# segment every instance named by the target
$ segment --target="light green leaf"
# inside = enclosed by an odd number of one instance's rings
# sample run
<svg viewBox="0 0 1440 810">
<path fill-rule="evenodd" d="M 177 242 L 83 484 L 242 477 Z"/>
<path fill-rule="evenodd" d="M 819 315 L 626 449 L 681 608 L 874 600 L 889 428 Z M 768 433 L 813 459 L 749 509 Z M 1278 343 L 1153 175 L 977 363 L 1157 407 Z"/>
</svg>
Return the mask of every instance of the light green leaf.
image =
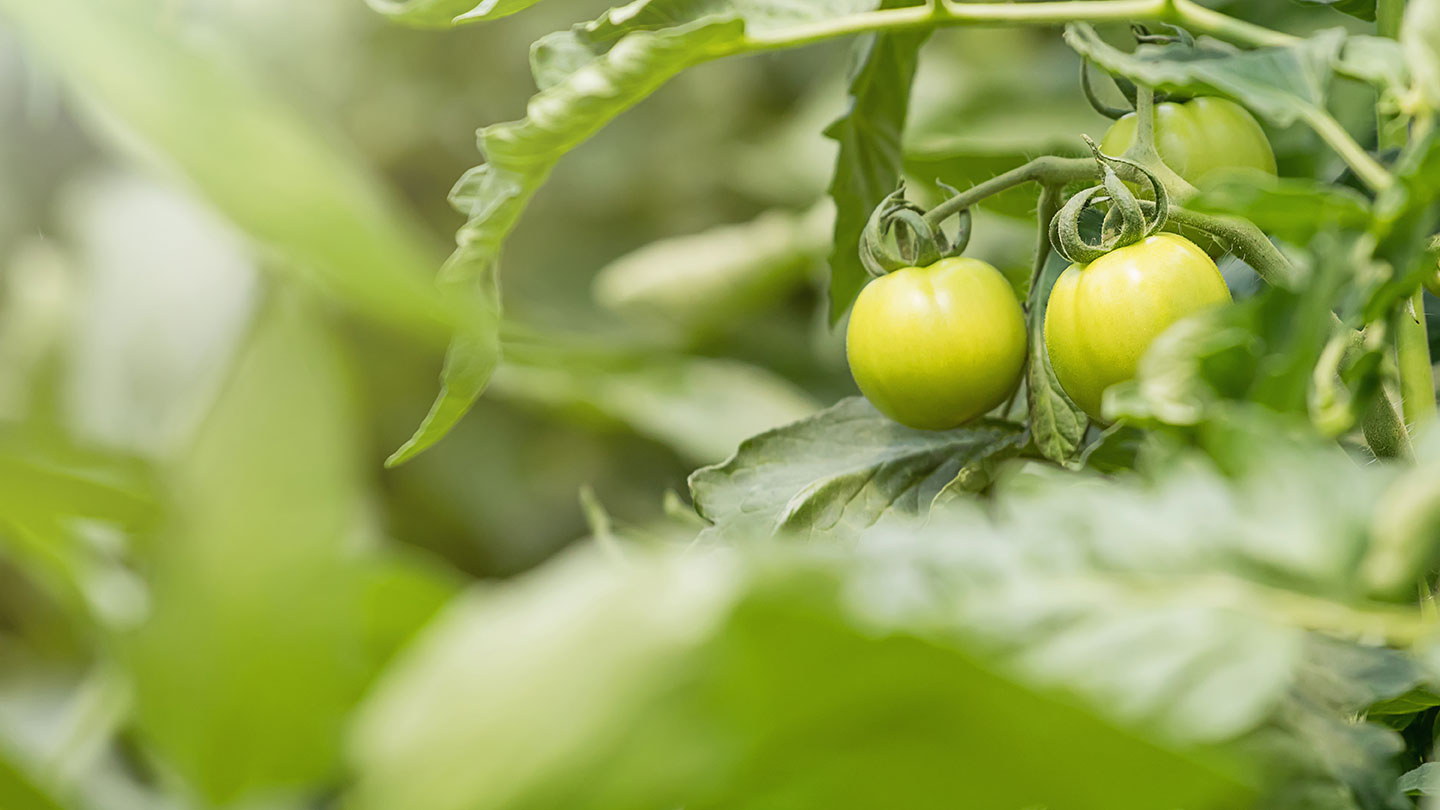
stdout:
<svg viewBox="0 0 1440 810">
<path fill-rule="evenodd" d="M 144 563 L 152 586 L 153 612 L 136 633 L 123 639 L 122 656 L 135 689 L 136 724 L 149 749 L 209 803 L 224 804 L 259 795 L 313 794 L 337 774 L 341 730 L 349 711 L 383 660 L 449 592 L 428 570 L 398 566 L 356 551 L 363 495 L 356 409 L 338 349 L 312 313 L 286 302 L 269 309 L 189 451 L 170 472 L 169 520 L 145 545 Z"/>
<path fill-rule="evenodd" d="M 902 137 L 909 105 L 910 90 L 917 67 L 919 50 L 929 36 L 928 29 L 913 32 L 867 35 L 855 46 L 847 112 L 827 128 L 824 134 L 840 144 L 834 176 L 829 191 L 837 209 L 830 260 L 830 323 L 839 323 L 869 277 L 858 256 L 859 238 L 874 208 L 897 187 L 903 167 Z M 884 2 L 883 7 L 910 5 L 905 2 Z"/>
<path fill-rule="evenodd" d="M 273 264 L 319 286 L 367 316 L 439 344 L 455 332 L 484 331 L 487 314 L 463 300 L 444 297 L 431 281 L 436 253 L 419 228 L 371 175 L 347 154 L 316 134 L 304 121 L 245 80 L 163 30 L 163 18 L 128 0 L 100 3 L 83 0 L 0 0 L 0 16 L 83 96 L 91 100 L 145 142 L 161 161 L 179 170 L 196 189 L 242 229 L 285 260 Z"/>
<path fill-rule="evenodd" d="M 371 8 L 400 22 L 416 26 L 444 28 L 463 23 L 495 20 L 524 10 L 540 0 L 367 0 Z"/>
<path fill-rule="evenodd" d="M 937 495 L 966 467 L 985 458 L 1014 451 L 1024 441 L 1019 425 L 986 419 L 950 431 L 923 431 L 904 427 L 882 416 L 864 398 L 852 397 L 815 416 L 754 437 L 741 444 L 737 453 L 723 464 L 699 469 L 690 478 L 690 489 L 698 511 L 715 524 L 714 532 L 737 536 L 765 536 L 778 533 L 832 541 L 869 526 L 888 514 L 899 516 L 923 515 Z"/>
<path fill-rule="evenodd" d="M 1061 463 L 1071 460 L 1080 448 L 1090 420 L 1065 394 L 1050 364 L 1044 341 L 1044 327 L 1045 309 L 1051 288 L 1068 264 L 1059 254 L 1051 251 L 1043 269 L 1028 297 L 1029 341 L 1026 377 L 1030 433 L 1036 448 L 1048 459 Z"/>
<path fill-rule="evenodd" d="M 670 807 L 849 809 L 1055 806 L 1083 810 L 1232 806 L 1247 790 L 1211 759 L 1123 731 L 1068 701 L 1022 685 L 982 664 L 963 642 L 938 634 L 875 626 L 851 612 L 844 574 L 857 562 L 804 554 L 792 546 L 789 553 L 634 554 L 619 566 L 594 553 L 573 557 L 535 576 L 457 604 L 391 674 L 361 715 L 353 748 L 360 781 L 351 806 L 359 810 L 404 807 L 414 810 L 635 810 Z"/>
</svg>

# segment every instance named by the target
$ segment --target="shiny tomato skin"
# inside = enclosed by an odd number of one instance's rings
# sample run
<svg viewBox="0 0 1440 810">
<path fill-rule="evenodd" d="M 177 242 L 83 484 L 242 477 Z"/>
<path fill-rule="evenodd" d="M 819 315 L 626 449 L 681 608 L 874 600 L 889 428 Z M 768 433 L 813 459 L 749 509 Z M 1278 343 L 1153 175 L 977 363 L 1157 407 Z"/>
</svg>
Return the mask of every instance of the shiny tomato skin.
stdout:
<svg viewBox="0 0 1440 810">
<path fill-rule="evenodd" d="M 1272 175 L 1277 174 L 1274 152 L 1261 126 L 1246 109 L 1229 100 L 1212 97 L 1199 97 L 1183 103 L 1166 102 L 1156 105 L 1155 145 L 1162 161 L 1188 182 L 1196 184 L 1215 172 L 1228 169 L 1253 169 Z M 1101 143 L 1101 151 L 1110 155 L 1120 155 L 1133 143 L 1137 120 L 1132 112 L 1116 121 L 1106 133 Z"/>
<path fill-rule="evenodd" d="M 1044 327 L 1045 344 L 1055 375 L 1070 398 L 1093 418 L 1102 419 L 1101 405 L 1105 388 L 1134 377 L 1142 356 L 1157 336 L 1172 324 L 1189 315 L 1231 300 L 1230 293 L 1213 260 L 1199 246 L 1177 234 L 1161 233 L 1109 253 L 1087 265 L 1070 265 L 1055 282 L 1047 305 Z"/>
<path fill-rule="evenodd" d="M 946 258 L 928 267 L 906 267 L 871 281 L 858 296 L 847 327 L 846 347 L 851 373 L 861 391 L 880 412 L 897 422 L 917 429 L 936 430 L 950 429 L 983 414 L 1003 403 L 1017 387 L 1026 355 L 1027 337 L 1023 311 L 1010 285 L 996 268 L 978 259 Z"/>
</svg>

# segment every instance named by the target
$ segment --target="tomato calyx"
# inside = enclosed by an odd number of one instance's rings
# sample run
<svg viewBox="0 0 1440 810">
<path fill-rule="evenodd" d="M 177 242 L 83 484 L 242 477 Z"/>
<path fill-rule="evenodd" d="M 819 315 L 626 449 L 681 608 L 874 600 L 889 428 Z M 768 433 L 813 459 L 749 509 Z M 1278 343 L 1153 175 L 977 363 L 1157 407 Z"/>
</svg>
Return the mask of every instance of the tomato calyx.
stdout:
<svg viewBox="0 0 1440 810">
<path fill-rule="evenodd" d="M 1159 232 L 1168 220 L 1169 196 L 1164 184 L 1149 168 L 1127 158 L 1105 155 L 1093 140 L 1086 136 L 1086 142 L 1101 168 L 1102 184 L 1084 190 L 1073 196 L 1060 210 L 1050 224 L 1050 239 L 1055 250 L 1072 263 L 1086 265 L 1114 250 L 1136 243 Z M 1146 208 L 1115 171 L 1117 166 L 1123 166 L 1143 176 L 1152 188 L 1154 217 L 1145 217 Z M 1108 203 L 1108 209 L 1098 242 L 1088 242 L 1081 233 L 1079 222 L 1081 215 L 1088 206 Z"/>
<path fill-rule="evenodd" d="M 862 233 L 859 248 L 860 259 L 867 272 L 877 278 L 906 267 L 928 266 L 943 259 L 960 255 L 968 244 L 971 233 L 972 219 L 968 208 L 957 213 L 958 229 L 953 237 L 927 219 L 925 210 L 905 198 L 905 188 L 903 183 L 874 209 Z M 938 180 L 938 185 L 952 198 L 960 192 Z"/>
</svg>

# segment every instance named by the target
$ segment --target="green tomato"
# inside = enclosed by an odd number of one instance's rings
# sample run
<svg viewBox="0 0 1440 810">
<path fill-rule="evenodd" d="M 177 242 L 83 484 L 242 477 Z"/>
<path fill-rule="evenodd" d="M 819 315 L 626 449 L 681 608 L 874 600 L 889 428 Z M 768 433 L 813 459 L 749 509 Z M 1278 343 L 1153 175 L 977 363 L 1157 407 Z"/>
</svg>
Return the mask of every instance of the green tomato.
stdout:
<svg viewBox="0 0 1440 810">
<path fill-rule="evenodd" d="M 1085 266 L 1073 264 L 1058 278 L 1049 297 L 1044 324 L 1045 344 L 1057 379 L 1070 398 L 1092 417 L 1100 420 L 1103 391 L 1112 385 L 1133 378 L 1143 355 L 1155 338 L 1175 322 L 1198 311 L 1232 300 L 1230 293 L 1213 260 L 1194 243 L 1176 234 L 1162 233 L 1111 252 Z"/>
<path fill-rule="evenodd" d="M 1272 175 L 1276 174 L 1275 157 L 1263 130 L 1253 116 L 1241 106 L 1225 99 L 1210 97 L 1200 97 L 1184 103 L 1165 102 L 1155 106 L 1155 145 L 1161 159 L 1180 176 L 1192 184 L 1198 184 L 1204 177 L 1217 170 L 1242 168 L 1255 169 Z M 1116 121 L 1102 138 L 1101 149 L 1105 154 L 1120 155 L 1133 144 L 1137 122 L 1136 115 L 1132 113 Z"/>
<path fill-rule="evenodd" d="M 953 428 L 1000 405 L 1017 388 L 1026 354 L 1027 338 L 1023 311 L 1005 277 L 990 264 L 971 258 L 947 258 L 927 267 L 906 267 L 869 282 L 857 298 L 848 325 L 846 345 L 851 372 L 859 388 L 877 409 L 897 422 L 917 429 L 938 430 Z"/>
</svg>

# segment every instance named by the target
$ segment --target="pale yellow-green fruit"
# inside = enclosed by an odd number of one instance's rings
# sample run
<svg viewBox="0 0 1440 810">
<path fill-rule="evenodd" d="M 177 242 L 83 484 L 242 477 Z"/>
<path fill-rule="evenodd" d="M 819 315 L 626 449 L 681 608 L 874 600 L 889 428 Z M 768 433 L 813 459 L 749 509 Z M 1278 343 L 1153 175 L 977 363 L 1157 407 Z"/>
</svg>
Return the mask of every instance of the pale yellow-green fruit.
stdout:
<svg viewBox="0 0 1440 810">
<path fill-rule="evenodd" d="M 1192 242 L 1177 234 L 1161 233 L 1109 253 L 1087 265 L 1070 265 L 1055 282 L 1047 305 L 1044 328 L 1045 345 L 1056 376 L 1068 396 L 1090 416 L 1101 420 L 1103 392 L 1112 385 L 1135 377 L 1141 358 L 1154 340 L 1172 324 L 1189 315 L 1231 300 L 1230 293 L 1212 258 Z"/>
<path fill-rule="evenodd" d="M 846 346 L 851 372 L 859 388 L 879 411 L 901 424 L 920 429 L 937 430 L 953 428 L 1000 405 L 1017 387 L 1025 359 L 1027 337 L 1023 311 L 1010 286 L 998 269 L 978 259 L 946 258 L 929 266 L 904 268 L 871 281 L 858 296 L 848 324 Z"/>
<path fill-rule="evenodd" d="M 1276 174 L 1276 163 L 1272 148 L 1261 126 L 1246 109 L 1229 100 L 1211 97 L 1199 97 L 1183 103 L 1166 102 L 1155 105 L 1155 146 L 1160 157 L 1167 165 L 1188 182 L 1195 184 L 1214 172 L 1229 169 L 1255 169 L 1271 175 Z M 1101 141 L 1101 151 L 1108 155 L 1122 155 L 1133 143 L 1137 122 L 1136 114 L 1131 113 L 1114 122 Z"/>
</svg>

